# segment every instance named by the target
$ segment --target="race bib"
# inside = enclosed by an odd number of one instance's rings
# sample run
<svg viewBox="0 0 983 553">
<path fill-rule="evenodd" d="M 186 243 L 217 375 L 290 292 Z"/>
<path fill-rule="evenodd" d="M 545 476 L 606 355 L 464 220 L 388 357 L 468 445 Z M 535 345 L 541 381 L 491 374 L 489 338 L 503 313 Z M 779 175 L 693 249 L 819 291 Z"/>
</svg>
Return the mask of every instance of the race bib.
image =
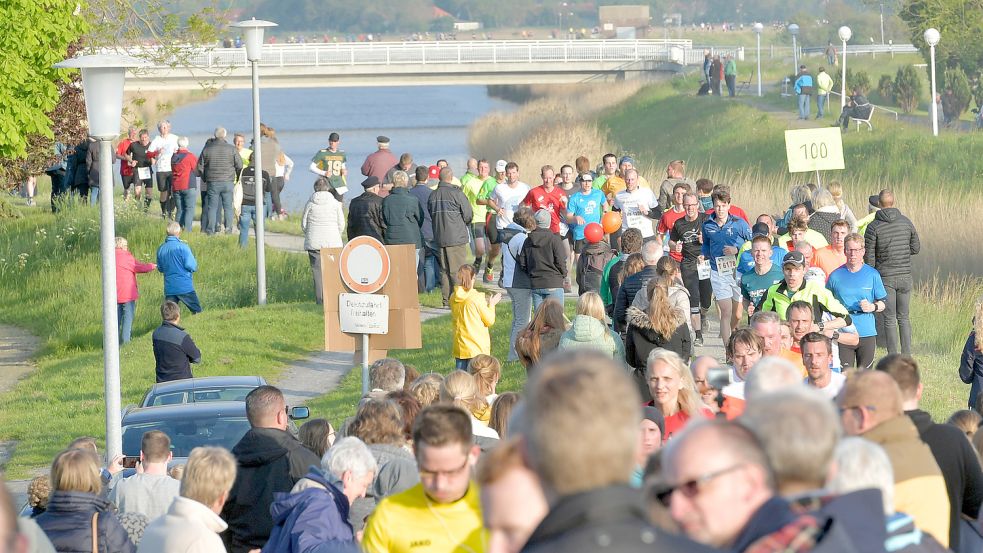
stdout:
<svg viewBox="0 0 983 553">
<path fill-rule="evenodd" d="M 719 274 L 725 276 L 729 276 L 734 274 L 736 266 L 736 259 L 732 256 L 722 256 L 716 258 L 717 269 Z"/>
<path fill-rule="evenodd" d="M 705 259 L 697 265 L 698 272 L 698 276 L 699 280 L 706 280 L 710 278 L 711 268 L 709 260 Z"/>
<path fill-rule="evenodd" d="M 151 169 L 148 167 L 138 167 L 137 170 L 138 179 L 143 180 L 151 180 Z"/>
</svg>

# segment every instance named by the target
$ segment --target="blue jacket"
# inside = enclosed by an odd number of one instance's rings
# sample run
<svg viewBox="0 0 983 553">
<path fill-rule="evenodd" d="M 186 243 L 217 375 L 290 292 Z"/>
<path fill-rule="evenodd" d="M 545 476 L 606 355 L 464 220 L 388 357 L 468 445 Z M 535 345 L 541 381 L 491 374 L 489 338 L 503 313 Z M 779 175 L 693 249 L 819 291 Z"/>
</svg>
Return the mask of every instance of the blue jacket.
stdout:
<svg viewBox="0 0 983 553">
<path fill-rule="evenodd" d="M 810 74 L 801 74 L 796 80 L 794 84 L 794 89 L 796 94 L 802 94 L 802 87 L 814 87 L 814 83 L 813 78 Z"/>
<path fill-rule="evenodd" d="M 189 246 L 177 237 L 168 236 L 157 252 L 157 268 L 164 276 L 164 295 L 178 295 L 193 292 L 194 288 L 192 275 L 197 269 L 197 262 Z"/>
<path fill-rule="evenodd" d="M 347 550 L 349 546 L 354 546 L 354 531 L 348 521 L 349 511 L 349 500 L 336 486 L 328 482 L 323 473 L 314 466 L 305 477 L 316 485 L 295 493 L 277 493 L 270 509 L 274 524 L 269 540 L 262 549 L 262 553 L 305 553 L 324 550 L 329 551 Z"/>
<path fill-rule="evenodd" d="M 722 227 L 717 224 L 715 217 L 708 217 L 702 226 L 703 240 L 701 252 L 704 257 L 708 258 L 712 269 L 717 270 L 716 258 L 724 255 L 723 251 L 724 247 L 729 246 L 739 249 L 744 243 L 752 239 L 750 227 L 744 220 L 732 214 L 728 214 L 728 219 Z"/>
<path fill-rule="evenodd" d="M 976 350 L 975 345 L 976 335 L 974 330 L 969 335 L 960 358 L 959 373 L 960 379 L 967 384 L 971 384 L 971 388 L 968 403 L 969 409 L 975 409 L 978 396 L 983 389 L 983 353 Z"/>
<path fill-rule="evenodd" d="M 137 550 L 113 510 L 112 504 L 95 494 L 79 492 L 54 491 L 51 496 L 47 510 L 35 519 L 57 551 L 68 553 L 88 553 L 92 551 L 92 513 L 99 513 L 97 521 L 97 538 L 99 553 L 133 553 Z"/>
</svg>

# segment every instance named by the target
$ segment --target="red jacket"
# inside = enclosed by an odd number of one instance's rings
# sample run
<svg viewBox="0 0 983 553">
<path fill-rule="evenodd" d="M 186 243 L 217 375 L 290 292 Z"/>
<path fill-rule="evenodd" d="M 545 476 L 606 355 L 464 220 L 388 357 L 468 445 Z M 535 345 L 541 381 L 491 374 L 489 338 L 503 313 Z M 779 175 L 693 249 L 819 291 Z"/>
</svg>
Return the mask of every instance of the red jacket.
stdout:
<svg viewBox="0 0 983 553">
<path fill-rule="evenodd" d="M 185 148 L 179 148 L 172 157 L 171 165 L 172 175 L 172 181 L 171 183 L 172 191 L 183 191 L 189 189 L 189 182 L 195 172 L 198 161 L 195 155 Z"/>
<path fill-rule="evenodd" d="M 115 252 L 116 258 L 116 269 L 117 303 L 120 304 L 135 301 L 139 297 L 136 279 L 136 273 L 146 273 L 156 270 L 156 265 L 152 263 L 145 263 L 137 262 L 131 253 L 124 249 L 116 248 Z"/>
</svg>

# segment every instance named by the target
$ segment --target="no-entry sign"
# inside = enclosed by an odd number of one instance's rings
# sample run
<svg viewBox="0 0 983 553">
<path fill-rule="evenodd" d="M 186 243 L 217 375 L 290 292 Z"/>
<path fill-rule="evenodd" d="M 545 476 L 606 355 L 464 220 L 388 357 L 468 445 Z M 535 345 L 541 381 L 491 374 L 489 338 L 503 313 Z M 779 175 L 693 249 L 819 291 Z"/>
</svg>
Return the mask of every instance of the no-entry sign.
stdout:
<svg viewBox="0 0 983 553">
<path fill-rule="evenodd" d="M 349 289 L 360 294 L 371 294 L 382 288 L 389 278 L 391 265 L 389 255 L 383 244 L 376 239 L 366 236 L 360 236 L 349 241 L 342 250 L 339 263 L 339 269 L 342 280 Z"/>
</svg>

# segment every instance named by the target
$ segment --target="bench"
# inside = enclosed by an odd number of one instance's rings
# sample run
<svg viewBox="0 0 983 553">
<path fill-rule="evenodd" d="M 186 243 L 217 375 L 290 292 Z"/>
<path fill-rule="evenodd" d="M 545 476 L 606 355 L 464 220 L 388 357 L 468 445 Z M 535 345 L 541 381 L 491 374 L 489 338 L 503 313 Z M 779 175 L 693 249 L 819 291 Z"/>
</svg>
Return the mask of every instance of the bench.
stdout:
<svg viewBox="0 0 983 553">
<path fill-rule="evenodd" d="M 739 82 L 737 87 L 736 94 L 740 95 L 742 93 L 750 88 L 751 83 L 754 73 L 748 75 L 747 80 Z"/>
<path fill-rule="evenodd" d="M 865 118 L 861 117 L 849 117 L 849 120 L 856 123 L 856 129 L 858 133 L 862 124 L 865 124 L 868 128 L 868 132 L 872 131 L 872 126 L 870 121 L 874 112 L 874 105 L 869 105 L 870 108 Z"/>
</svg>

